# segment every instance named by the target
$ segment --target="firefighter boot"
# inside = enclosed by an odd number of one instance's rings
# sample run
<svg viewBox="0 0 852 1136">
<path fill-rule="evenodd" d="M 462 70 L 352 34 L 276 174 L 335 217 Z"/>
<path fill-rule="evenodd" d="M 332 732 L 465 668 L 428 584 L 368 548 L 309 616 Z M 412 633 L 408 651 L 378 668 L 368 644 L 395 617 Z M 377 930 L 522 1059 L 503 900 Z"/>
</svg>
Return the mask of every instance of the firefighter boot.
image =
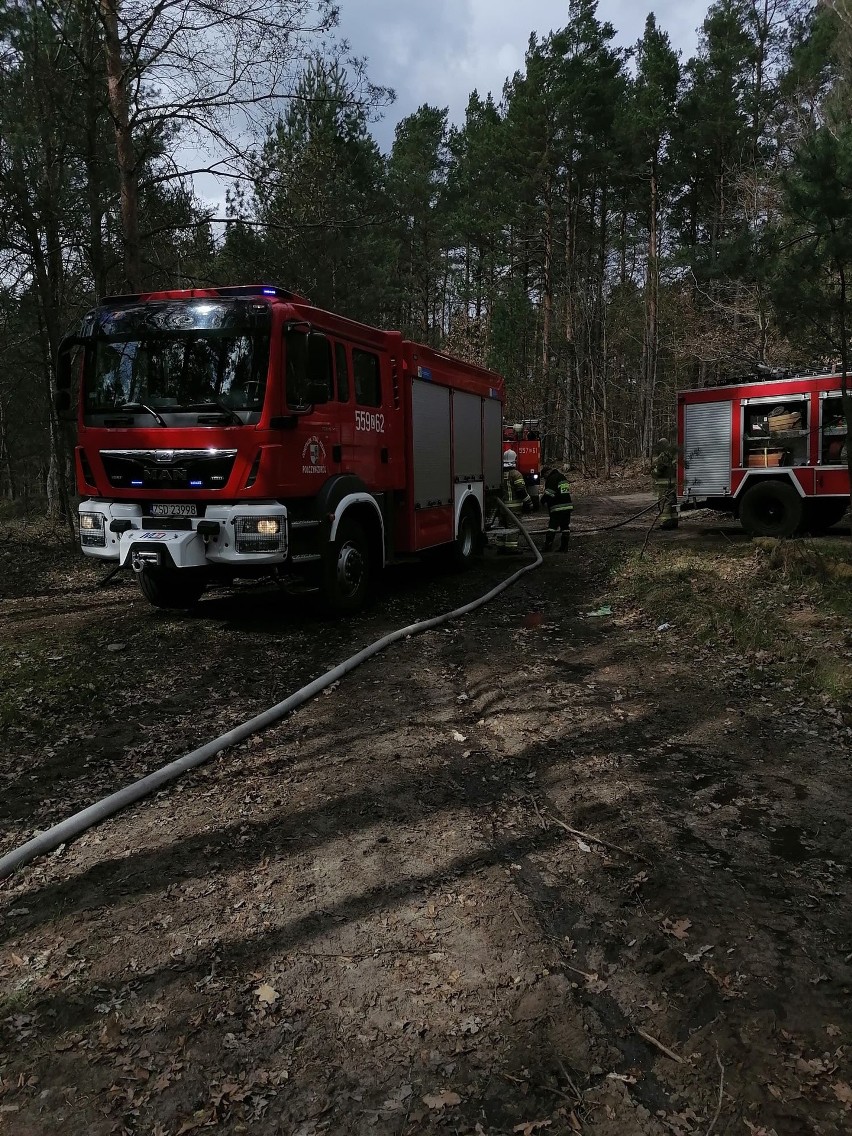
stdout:
<svg viewBox="0 0 852 1136">
<path fill-rule="evenodd" d="M 562 553 L 567 553 L 569 549 L 569 540 L 570 534 L 567 529 L 562 531 L 560 538 L 560 546 L 559 551 Z"/>
<path fill-rule="evenodd" d="M 554 540 L 554 533 L 549 530 L 546 533 L 543 549 L 544 552 L 550 552 L 553 550 Z"/>
</svg>

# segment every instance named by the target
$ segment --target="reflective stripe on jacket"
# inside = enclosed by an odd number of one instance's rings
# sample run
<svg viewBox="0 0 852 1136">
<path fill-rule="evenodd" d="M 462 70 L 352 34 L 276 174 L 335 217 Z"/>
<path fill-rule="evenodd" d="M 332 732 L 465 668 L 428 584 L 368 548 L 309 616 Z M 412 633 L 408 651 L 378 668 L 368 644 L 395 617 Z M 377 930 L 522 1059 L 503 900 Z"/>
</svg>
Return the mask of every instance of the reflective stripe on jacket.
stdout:
<svg viewBox="0 0 852 1136">
<path fill-rule="evenodd" d="M 516 468 L 504 469 L 503 480 L 504 501 L 511 510 L 520 511 L 525 501 L 531 500 L 523 475 Z"/>
<path fill-rule="evenodd" d="M 551 514 L 570 511 L 573 507 L 569 484 L 564 474 L 559 470 L 554 469 L 547 474 L 543 496 L 545 502 Z"/>
</svg>

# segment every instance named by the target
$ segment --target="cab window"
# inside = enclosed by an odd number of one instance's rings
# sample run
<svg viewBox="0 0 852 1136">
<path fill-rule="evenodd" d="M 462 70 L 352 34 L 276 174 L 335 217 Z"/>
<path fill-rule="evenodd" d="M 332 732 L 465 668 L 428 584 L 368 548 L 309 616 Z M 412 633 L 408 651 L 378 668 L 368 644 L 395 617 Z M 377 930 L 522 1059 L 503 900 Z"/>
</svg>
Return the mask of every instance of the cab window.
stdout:
<svg viewBox="0 0 852 1136">
<path fill-rule="evenodd" d="M 294 410 L 306 410 L 317 401 L 312 383 L 317 380 L 310 375 L 308 335 L 299 330 L 288 330 L 285 337 L 285 354 L 286 396 L 288 406 Z M 328 341 L 324 349 L 328 351 L 328 365 L 325 369 L 328 387 L 325 401 L 333 397 L 331 358 L 331 345 Z"/>
<path fill-rule="evenodd" d="M 286 333 L 285 341 L 286 395 L 288 407 L 295 410 L 308 408 L 310 402 L 308 390 L 307 337 L 304 332 L 291 330 Z"/>
<path fill-rule="evenodd" d="M 357 349 L 353 349 L 352 353 L 355 391 L 355 400 L 359 405 L 377 407 L 382 404 L 379 360 L 378 356 L 372 353 Z"/>
<path fill-rule="evenodd" d="M 343 343 L 335 343 L 335 359 L 337 382 L 337 397 L 339 402 L 349 402 L 349 368 L 346 349 Z"/>
</svg>

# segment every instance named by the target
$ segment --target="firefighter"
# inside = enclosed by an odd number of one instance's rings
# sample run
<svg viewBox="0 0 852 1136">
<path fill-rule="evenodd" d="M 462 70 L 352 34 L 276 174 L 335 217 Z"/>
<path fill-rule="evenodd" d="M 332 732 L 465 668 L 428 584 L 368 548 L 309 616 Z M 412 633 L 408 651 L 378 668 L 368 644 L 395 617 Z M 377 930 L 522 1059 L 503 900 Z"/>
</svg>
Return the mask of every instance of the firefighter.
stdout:
<svg viewBox="0 0 852 1136">
<path fill-rule="evenodd" d="M 534 506 L 523 476 L 517 468 L 517 453 L 509 448 L 503 455 L 503 468 L 502 499 L 506 505 L 516 516 L 522 512 L 530 512 Z M 502 535 L 500 546 L 504 551 L 519 551 L 520 531 L 514 526 Z"/>
<path fill-rule="evenodd" d="M 556 466 L 545 466 L 541 469 L 544 480 L 543 499 L 548 509 L 549 517 L 544 546 L 544 552 L 552 551 L 557 532 L 560 533 L 559 552 L 567 552 L 570 534 L 570 525 L 573 509 L 573 504 L 568 481 L 564 473 Z"/>
<path fill-rule="evenodd" d="M 658 501 L 660 528 L 664 530 L 676 529 L 678 525 L 676 494 L 677 451 L 667 438 L 661 438 L 657 443 L 651 465 L 651 472 Z"/>
</svg>

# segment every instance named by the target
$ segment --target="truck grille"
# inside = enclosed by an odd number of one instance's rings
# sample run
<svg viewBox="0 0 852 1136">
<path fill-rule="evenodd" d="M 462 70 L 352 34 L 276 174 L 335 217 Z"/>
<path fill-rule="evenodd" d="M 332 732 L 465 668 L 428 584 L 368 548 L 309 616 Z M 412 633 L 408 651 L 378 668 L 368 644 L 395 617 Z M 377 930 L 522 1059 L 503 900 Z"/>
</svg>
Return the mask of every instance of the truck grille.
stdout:
<svg viewBox="0 0 852 1136">
<path fill-rule="evenodd" d="M 109 483 L 115 488 L 162 489 L 224 489 L 232 472 L 237 450 L 204 450 L 103 450 L 100 454 Z"/>
</svg>

